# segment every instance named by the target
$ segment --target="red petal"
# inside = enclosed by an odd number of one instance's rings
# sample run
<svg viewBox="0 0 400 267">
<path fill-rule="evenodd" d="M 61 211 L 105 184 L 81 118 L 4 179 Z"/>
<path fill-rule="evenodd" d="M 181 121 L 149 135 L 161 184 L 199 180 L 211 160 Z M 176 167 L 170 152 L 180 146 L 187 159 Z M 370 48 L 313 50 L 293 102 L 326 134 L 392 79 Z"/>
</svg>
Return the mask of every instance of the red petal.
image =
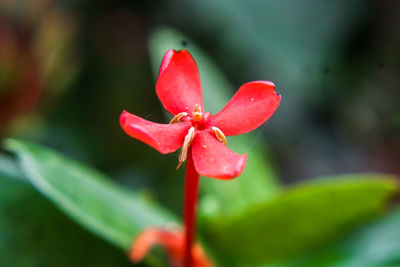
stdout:
<svg viewBox="0 0 400 267">
<path fill-rule="evenodd" d="M 182 231 L 176 230 L 172 230 L 160 229 L 155 227 L 151 227 L 146 229 L 137 237 L 132 246 L 130 253 L 130 258 L 132 262 L 137 263 L 141 261 L 149 252 L 152 247 L 156 245 L 160 245 L 163 246 L 168 254 L 171 266 L 178 267 L 184 266 L 183 265 L 184 235 Z M 195 244 L 192 249 L 193 258 L 194 262 L 194 267 L 210 267 L 214 266 L 205 254 L 202 248 L 199 244 Z"/>
<path fill-rule="evenodd" d="M 172 50 L 168 50 L 164 56 L 161 66 L 156 86 L 156 91 L 159 98 L 166 110 L 175 115 L 182 112 L 192 113 L 195 104 L 199 104 L 204 112 L 202 97 L 202 93 L 199 72 L 196 64 L 189 52 L 185 50 L 176 51 Z"/>
<path fill-rule="evenodd" d="M 153 227 L 145 229 L 142 233 L 141 232 L 134 242 L 130 252 L 130 259 L 136 263 L 141 261 L 149 252 L 152 247 L 156 245 L 162 245 L 167 251 L 169 255 L 171 263 L 175 263 L 182 261 L 182 257 L 183 255 L 182 250 L 182 246 L 184 239 L 183 234 L 170 231 Z"/>
<path fill-rule="evenodd" d="M 237 92 L 222 110 L 214 116 L 209 119 L 209 124 L 217 127 L 226 135 L 237 135 L 246 133 L 253 130 L 261 125 L 270 118 L 277 108 L 281 100 L 281 96 L 275 92 L 275 87 L 272 82 L 262 81 L 256 81 L 247 83 L 241 86 Z"/>
<path fill-rule="evenodd" d="M 197 171 L 200 175 L 222 179 L 229 179 L 237 177 L 243 170 L 245 166 L 247 155 L 240 155 L 227 148 L 222 142 L 218 141 L 213 133 L 209 131 L 202 131 L 197 133 L 193 141 L 192 148 L 192 154 L 195 167 Z"/>
<path fill-rule="evenodd" d="M 139 117 L 129 113 L 130 112 L 123 111 L 120 117 L 120 124 L 123 129 L 128 135 L 145 143 L 152 147 L 158 151 L 164 154 L 171 153 L 175 151 L 183 145 L 184 138 L 188 131 L 191 126 L 191 122 L 185 122 L 170 124 L 160 124 L 148 121 Z"/>
</svg>

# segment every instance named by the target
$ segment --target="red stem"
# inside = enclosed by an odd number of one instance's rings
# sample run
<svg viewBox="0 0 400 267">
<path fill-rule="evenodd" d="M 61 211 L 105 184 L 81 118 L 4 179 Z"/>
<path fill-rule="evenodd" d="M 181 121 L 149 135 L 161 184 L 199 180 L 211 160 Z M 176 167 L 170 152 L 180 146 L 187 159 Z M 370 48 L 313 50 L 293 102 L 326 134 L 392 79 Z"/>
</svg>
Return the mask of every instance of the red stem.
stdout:
<svg viewBox="0 0 400 267">
<path fill-rule="evenodd" d="M 199 175 L 195 169 L 192 158 L 192 152 L 190 147 L 187 155 L 186 170 L 185 185 L 184 208 L 185 239 L 184 263 L 184 267 L 193 267 L 193 261 L 192 248 L 194 241 L 195 237 L 196 221 L 196 215 L 198 194 L 199 184 Z"/>
</svg>

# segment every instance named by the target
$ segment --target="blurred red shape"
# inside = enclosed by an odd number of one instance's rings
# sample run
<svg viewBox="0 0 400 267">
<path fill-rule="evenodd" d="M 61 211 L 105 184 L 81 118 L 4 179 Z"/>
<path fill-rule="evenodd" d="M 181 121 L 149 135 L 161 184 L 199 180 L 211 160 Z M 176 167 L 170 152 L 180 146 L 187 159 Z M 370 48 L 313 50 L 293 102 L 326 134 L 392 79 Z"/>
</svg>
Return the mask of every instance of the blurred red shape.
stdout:
<svg viewBox="0 0 400 267">
<path fill-rule="evenodd" d="M 179 230 L 170 230 L 153 227 L 144 230 L 136 239 L 133 244 L 129 255 L 132 262 L 137 263 L 141 261 L 149 252 L 153 246 L 159 245 L 163 247 L 168 254 L 171 266 L 176 267 L 184 266 L 184 232 Z M 212 267 L 214 265 L 206 255 L 200 245 L 197 243 L 192 247 L 193 263 L 193 267 Z"/>
</svg>

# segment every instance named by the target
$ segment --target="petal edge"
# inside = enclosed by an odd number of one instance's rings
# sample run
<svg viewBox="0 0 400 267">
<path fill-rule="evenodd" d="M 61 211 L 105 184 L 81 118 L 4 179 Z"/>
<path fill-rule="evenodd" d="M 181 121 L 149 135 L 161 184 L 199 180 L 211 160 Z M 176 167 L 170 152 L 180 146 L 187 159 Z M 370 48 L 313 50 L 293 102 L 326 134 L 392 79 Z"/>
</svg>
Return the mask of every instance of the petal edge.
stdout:
<svg viewBox="0 0 400 267">
<path fill-rule="evenodd" d="M 195 104 L 199 104 L 204 111 L 202 96 L 202 92 L 200 78 L 197 66 L 193 58 L 187 50 L 182 50 L 178 51 L 172 50 L 168 50 L 164 56 L 160 69 L 160 70 L 156 85 L 156 92 L 165 109 L 174 115 L 183 112 L 192 113 Z"/>
<path fill-rule="evenodd" d="M 120 124 L 123 130 L 130 136 L 143 142 L 152 147 L 161 153 L 164 154 L 175 152 L 182 144 L 185 136 L 191 125 L 189 122 L 184 122 L 172 124 L 162 124 L 151 122 L 130 113 L 126 111 L 123 111 L 120 117 Z"/>
<path fill-rule="evenodd" d="M 192 155 L 196 171 L 203 176 L 226 180 L 235 178 L 241 174 L 246 164 L 247 154 L 240 155 L 231 150 L 221 142 L 217 140 L 214 134 L 207 130 L 205 131 L 198 132 L 193 141 L 192 146 Z"/>
<path fill-rule="evenodd" d="M 221 111 L 210 118 L 210 125 L 218 127 L 226 136 L 243 134 L 253 130 L 260 126 L 271 117 L 279 105 L 282 96 L 275 91 L 275 86 L 272 82 L 264 81 L 254 81 L 242 85 L 237 92 Z"/>
</svg>

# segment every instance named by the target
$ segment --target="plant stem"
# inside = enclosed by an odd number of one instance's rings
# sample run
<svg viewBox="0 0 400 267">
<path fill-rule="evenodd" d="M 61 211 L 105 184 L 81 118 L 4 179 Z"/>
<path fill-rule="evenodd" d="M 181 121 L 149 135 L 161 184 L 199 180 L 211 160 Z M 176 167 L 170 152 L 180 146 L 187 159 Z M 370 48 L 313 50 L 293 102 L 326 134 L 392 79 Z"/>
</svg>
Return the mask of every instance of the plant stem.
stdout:
<svg viewBox="0 0 400 267">
<path fill-rule="evenodd" d="M 186 166 L 185 186 L 184 205 L 184 216 L 185 234 L 184 257 L 184 267 L 193 267 L 193 260 L 192 249 L 195 237 L 196 221 L 196 215 L 198 194 L 199 184 L 199 175 L 195 169 L 192 157 L 191 147 L 188 152 Z"/>
</svg>

